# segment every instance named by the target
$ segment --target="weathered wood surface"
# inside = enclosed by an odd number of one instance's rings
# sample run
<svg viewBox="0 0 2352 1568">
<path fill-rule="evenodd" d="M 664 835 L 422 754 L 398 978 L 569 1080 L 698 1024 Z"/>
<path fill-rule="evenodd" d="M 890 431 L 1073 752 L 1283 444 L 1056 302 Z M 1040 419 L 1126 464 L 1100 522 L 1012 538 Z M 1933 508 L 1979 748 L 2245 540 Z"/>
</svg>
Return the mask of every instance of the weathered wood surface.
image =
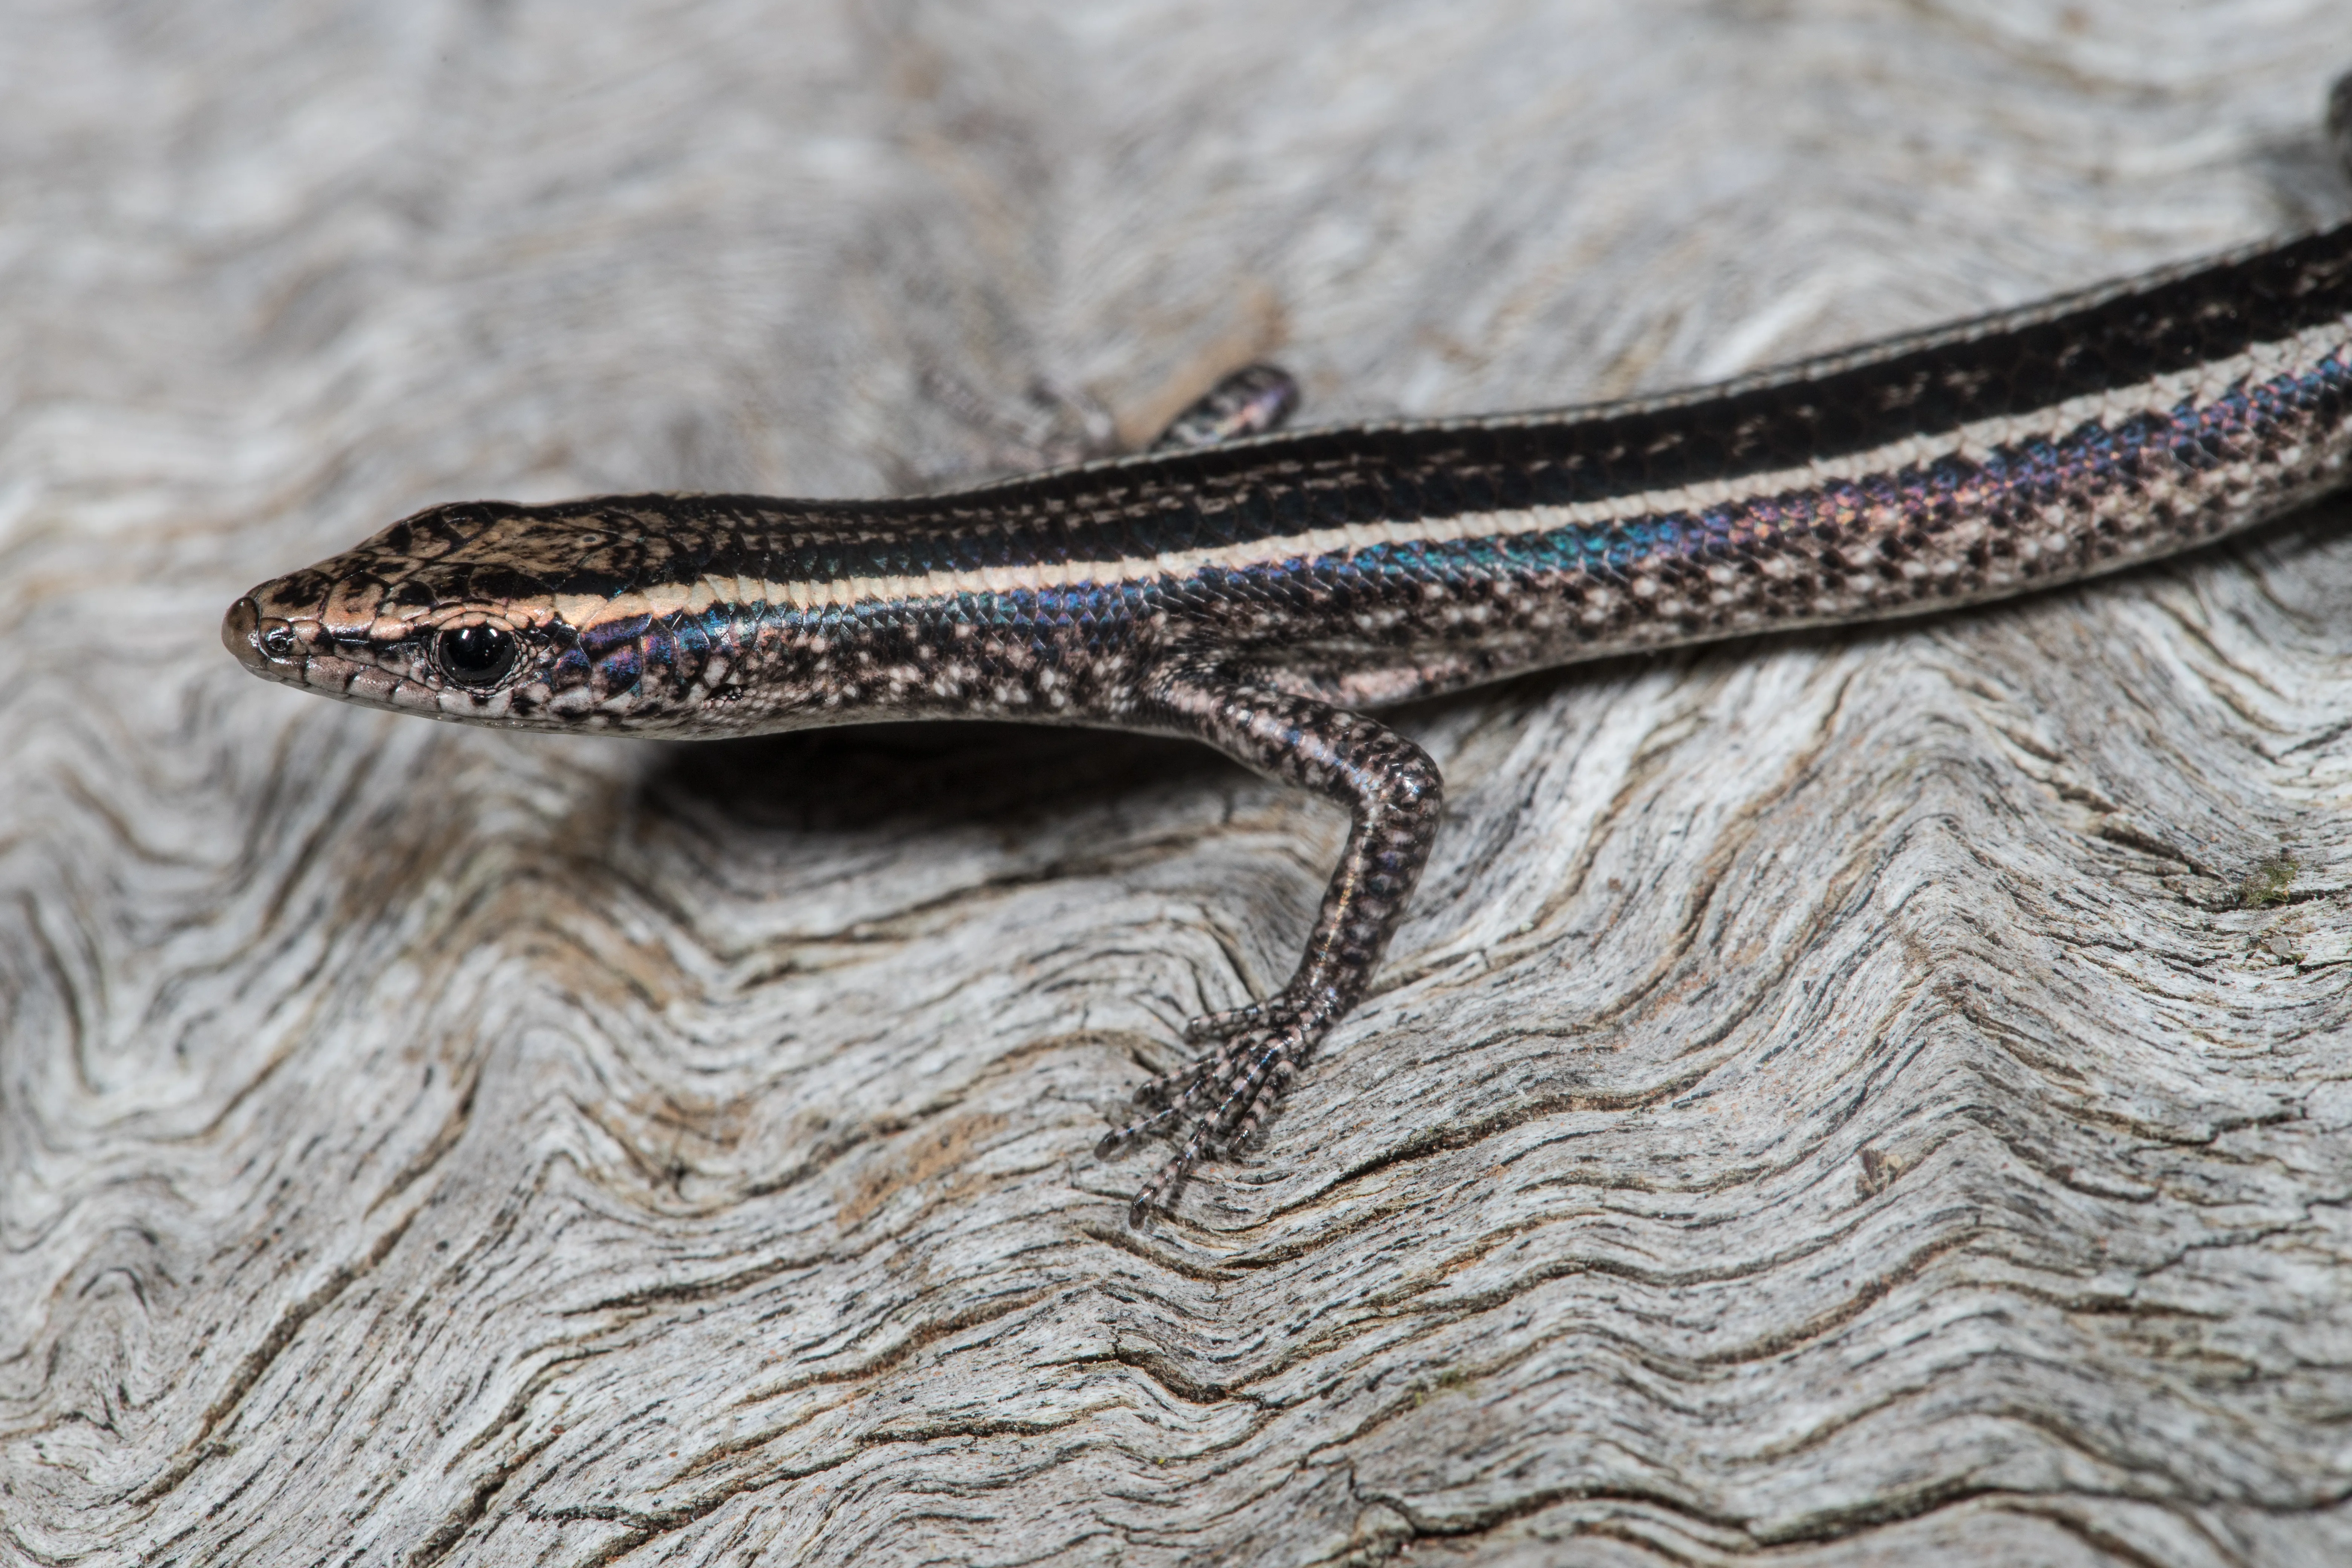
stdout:
<svg viewBox="0 0 2352 1568">
<path fill-rule="evenodd" d="M 661 486 L 877 493 L 1003 467 L 1046 435 L 1034 383 L 1090 393 L 1138 434 L 1228 364 L 1278 353 L 1325 416 L 1536 405 L 1690 382 L 2330 218 L 2352 204 L 2313 123 L 2326 77 L 2352 61 L 2345 5 L 1318 5 L 217 4 L 0 7 L 0 1558 L 41 1563 L 2324 1563 L 2352 1557 L 2352 548 L 2339 507 L 2192 561 L 1978 615 L 1558 673 L 1409 714 L 1453 782 L 1436 861 L 1386 976 L 1250 1161 L 1210 1172 L 1150 1237 L 1119 1218 L 1143 1167 L 1089 1151 L 1187 1014 L 1259 992 L 1286 971 L 1338 839 L 1333 820 L 1200 753 L 1114 737 L 940 727 L 700 749 L 514 739 L 335 708 L 246 678 L 215 641 L 233 594 L 433 500 Z"/>
</svg>

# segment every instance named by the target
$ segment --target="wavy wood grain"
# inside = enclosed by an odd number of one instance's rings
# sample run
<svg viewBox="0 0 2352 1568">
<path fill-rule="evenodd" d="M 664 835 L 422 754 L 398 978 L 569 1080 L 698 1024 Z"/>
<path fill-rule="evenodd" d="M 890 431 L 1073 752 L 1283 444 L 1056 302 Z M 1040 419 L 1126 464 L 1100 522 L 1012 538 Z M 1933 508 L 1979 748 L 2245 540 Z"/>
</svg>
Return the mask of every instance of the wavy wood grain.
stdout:
<svg viewBox="0 0 2352 1568">
<path fill-rule="evenodd" d="M 692 749 L 504 737 L 335 708 L 247 679 L 215 641 L 231 595 L 431 500 L 667 486 L 872 494 L 1014 466 L 1068 433 L 1044 385 L 1094 397 L 1135 434 L 1232 363 L 1271 353 L 1302 372 L 1318 416 L 1486 411 L 1664 387 L 2052 291 L 2342 213 L 2315 109 L 2351 49 L 2340 4 L 1669 6 L 1232 4 L 333 5 L 243 1 L 0 14 L 0 1558 L 47 1564 L 1592 1563 L 2323 1564 L 2352 1559 L 2352 509 L 2336 505 L 2197 559 L 1979 614 L 1562 671 L 1405 714 L 1452 784 L 1435 862 L 1385 977 L 1251 1159 L 1209 1172 L 1150 1236 L 1120 1223 L 1144 1165 L 1088 1152 L 1189 1014 L 1260 994 L 1289 967 L 1339 825 L 1198 752 L 1118 737 L 937 726 Z"/>
</svg>

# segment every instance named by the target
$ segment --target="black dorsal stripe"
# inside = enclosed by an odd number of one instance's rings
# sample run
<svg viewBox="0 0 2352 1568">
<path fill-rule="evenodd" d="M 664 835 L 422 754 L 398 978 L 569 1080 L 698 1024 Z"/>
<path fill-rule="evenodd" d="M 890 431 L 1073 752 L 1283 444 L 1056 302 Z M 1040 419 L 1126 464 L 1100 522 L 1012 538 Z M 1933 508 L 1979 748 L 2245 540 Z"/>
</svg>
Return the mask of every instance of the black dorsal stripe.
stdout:
<svg viewBox="0 0 2352 1568">
<path fill-rule="evenodd" d="M 601 594 L 687 583 L 702 574 L 773 582 L 908 576 L 1051 561 L 1108 561 L 1239 544 L 1354 522 L 1421 521 L 1487 511 L 1600 501 L 1843 458 L 1992 418 L 2026 418 L 2059 404 L 2208 365 L 2352 315 L 2352 224 L 2259 254 L 1795 366 L 1781 374 L 1640 404 L 1513 417 L 1335 428 L 1077 467 L 946 495 L 870 501 L 803 501 L 732 495 L 604 497 L 542 509 L 472 508 L 478 517 L 520 510 L 610 530 L 632 513 L 659 516 L 664 547 L 646 554 L 615 540 L 561 565 L 546 555 L 512 574 L 543 592 Z"/>
</svg>

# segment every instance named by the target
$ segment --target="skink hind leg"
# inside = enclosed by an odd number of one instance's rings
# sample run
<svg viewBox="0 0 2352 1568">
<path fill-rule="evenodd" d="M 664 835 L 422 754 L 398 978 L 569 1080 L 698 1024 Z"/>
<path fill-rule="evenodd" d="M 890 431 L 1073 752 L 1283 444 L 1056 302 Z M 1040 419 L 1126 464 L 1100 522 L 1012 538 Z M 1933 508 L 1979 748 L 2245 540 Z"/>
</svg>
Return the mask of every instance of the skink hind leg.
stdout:
<svg viewBox="0 0 2352 1568">
<path fill-rule="evenodd" d="M 1418 746 L 1372 720 L 1306 699 L 1226 683 L 1214 671 L 1185 668 L 1166 672 L 1154 688 L 1148 720 L 1154 727 L 1199 737 L 1264 774 L 1339 800 L 1350 810 L 1350 830 L 1297 972 L 1279 994 L 1261 1003 L 1194 1020 L 1185 1030 L 1190 1040 L 1219 1042 L 1183 1068 L 1141 1086 L 1137 1099 L 1160 1107 L 1154 1114 L 1107 1135 L 1098 1150 L 1106 1154 L 1150 1133 L 1178 1136 L 1178 1151 L 1139 1191 L 1130 1211 L 1130 1223 L 1143 1225 L 1153 1209 L 1165 1209 L 1192 1166 L 1254 1139 L 1325 1033 L 1362 996 L 1424 864 L 1442 806 L 1442 782 L 1433 763 Z"/>
</svg>

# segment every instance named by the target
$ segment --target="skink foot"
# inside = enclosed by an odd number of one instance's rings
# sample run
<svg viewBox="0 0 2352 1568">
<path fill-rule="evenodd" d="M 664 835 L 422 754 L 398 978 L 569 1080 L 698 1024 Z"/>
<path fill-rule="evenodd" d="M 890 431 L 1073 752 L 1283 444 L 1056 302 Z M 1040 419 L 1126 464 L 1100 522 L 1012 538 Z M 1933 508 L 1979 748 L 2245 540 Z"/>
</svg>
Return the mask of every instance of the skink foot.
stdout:
<svg viewBox="0 0 2352 1568">
<path fill-rule="evenodd" d="M 1106 1156 L 1150 1134 L 1181 1134 L 1177 1151 L 1139 1191 L 1129 1209 L 1129 1225 L 1141 1228 L 1154 1210 L 1165 1210 L 1194 1166 L 1205 1158 L 1218 1158 L 1246 1146 L 1257 1137 L 1330 1020 L 1280 996 L 1268 1002 L 1194 1019 L 1185 1028 L 1188 1040 L 1223 1039 L 1181 1069 L 1147 1081 L 1135 1091 L 1136 1101 L 1159 1108 L 1152 1114 L 1105 1135 L 1097 1149 Z"/>
</svg>

